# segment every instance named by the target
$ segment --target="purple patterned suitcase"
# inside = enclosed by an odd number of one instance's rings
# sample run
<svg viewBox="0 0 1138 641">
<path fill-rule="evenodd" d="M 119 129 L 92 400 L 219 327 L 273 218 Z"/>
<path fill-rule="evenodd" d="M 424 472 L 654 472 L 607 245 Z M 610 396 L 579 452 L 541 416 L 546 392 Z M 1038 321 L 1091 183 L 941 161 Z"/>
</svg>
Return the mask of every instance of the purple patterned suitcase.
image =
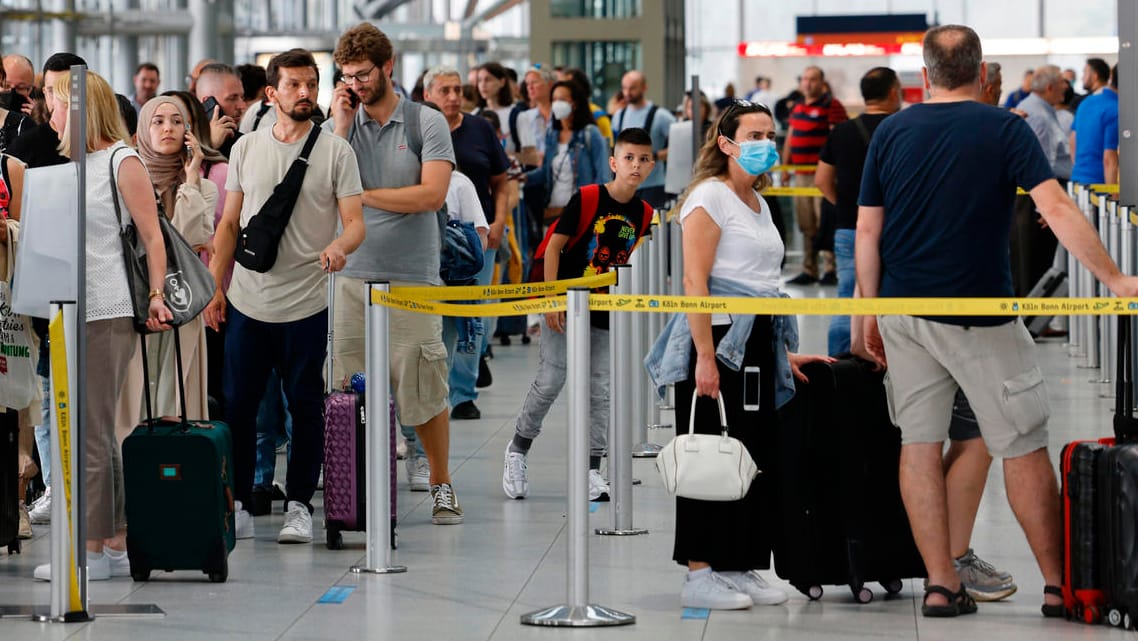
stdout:
<svg viewBox="0 0 1138 641">
<path fill-rule="evenodd" d="M 365 455 L 366 412 L 363 395 L 352 392 L 334 392 L 325 399 L 324 481 L 324 502 L 326 541 L 327 549 L 343 549 L 342 531 L 364 531 L 366 526 Z M 389 431 L 391 458 L 389 462 L 392 547 L 395 548 L 396 504 L 395 429 Z M 394 405 L 389 405 L 391 425 L 395 424 Z"/>
<path fill-rule="evenodd" d="M 343 549 L 342 531 L 364 531 L 366 527 L 366 411 L 364 394 L 353 391 L 333 390 L 332 370 L 333 348 L 334 274 L 330 274 L 328 281 L 328 322 L 326 379 L 323 480 L 323 495 L 327 549 Z M 391 547 L 396 548 L 396 455 L 395 432 L 396 418 L 393 400 L 389 403 L 390 427 L 389 431 L 390 509 Z"/>
</svg>

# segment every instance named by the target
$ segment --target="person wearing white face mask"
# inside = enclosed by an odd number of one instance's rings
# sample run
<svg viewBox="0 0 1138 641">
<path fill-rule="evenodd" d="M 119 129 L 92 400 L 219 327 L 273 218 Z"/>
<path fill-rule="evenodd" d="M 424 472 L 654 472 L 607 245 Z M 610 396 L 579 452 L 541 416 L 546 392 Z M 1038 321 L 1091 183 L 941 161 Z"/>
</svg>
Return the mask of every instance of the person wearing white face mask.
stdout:
<svg viewBox="0 0 1138 641">
<path fill-rule="evenodd" d="M 556 220 L 572 195 L 580 186 L 607 182 L 612 176 L 608 161 L 609 151 L 608 143 L 596 125 L 583 88 L 573 81 L 559 81 L 552 86 L 552 101 L 553 126 L 546 132 L 544 161 L 540 167 L 525 173 L 529 187 L 545 186 L 544 222 L 548 224 Z"/>
<path fill-rule="evenodd" d="M 684 289 L 687 296 L 778 296 L 784 246 L 759 190 L 770 183 L 766 174 L 778 160 L 773 116 L 766 106 L 736 100 L 719 116 L 695 163 L 693 181 L 677 205 L 683 230 Z M 655 385 L 675 384 L 676 426 L 687 426 L 695 411 L 694 431 L 719 434 L 721 423 L 717 404 L 705 398 L 697 407 L 694 394 L 718 398 L 722 393 L 730 434 L 741 441 L 761 469 L 772 469 L 771 432 L 778 426 L 777 409 L 794 395 L 790 377 L 805 380 L 799 367 L 810 361 L 833 361 L 827 357 L 796 355 L 797 330 L 794 317 L 712 314 L 677 314 L 663 329 L 645 363 Z M 683 608 L 740 609 L 756 605 L 775 605 L 787 601 L 785 592 L 768 584 L 759 571 L 770 567 L 774 529 L 769 526 L 776 498 L 764 474 L 755 479 L 745 497 L 737 501 L 705 501 L 677 497 L 673 560 L 689 569 L 680 595 Z M 744 405 L 744 381 L 757 387 L 759 406 Z M 742 355 L 730 366 L 717 357 L 717 351 Z M 758 379 L 744 377 L 744 370 L 758 367 Z"/>
</svg>

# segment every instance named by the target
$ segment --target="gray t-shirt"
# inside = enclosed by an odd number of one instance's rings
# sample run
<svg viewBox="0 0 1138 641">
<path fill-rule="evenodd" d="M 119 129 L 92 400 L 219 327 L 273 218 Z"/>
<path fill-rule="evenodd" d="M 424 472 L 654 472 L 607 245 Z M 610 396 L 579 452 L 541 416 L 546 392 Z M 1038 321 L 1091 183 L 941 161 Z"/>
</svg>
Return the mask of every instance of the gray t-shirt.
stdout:
<svg viewBox="0 0 1138 641">
<path fill-rule="evenodd" d="M 667 149 L 670 128 L 675 119 L 667 108 L 658 107 L 653 118 L 652 128 L 649 133 L 652 139 L 653 152 L 657 152 Z M 612 119 L 614 135 L 618 134 L 620 130 L 635 127 L 644 127 L 650 110 L 653 105 L 652 101 L 648 101 L 643 108 L 626 107 L 615 114 Z M 666 161 L 657 161 L 653 170 L 646 180 L 642 183 L 641 188 L 664 186 L 666 170 Z"/>
<path fill-rule="evenodd" d="M 358 167 L 353 152 L 344 139 L 322 132 L 314 146 L 298 198 L 278 248 L 278 256 L 272 268 L 264 273 L 253 272 L 235 262 L 228 298 L 241 313 L 258 321 L 275 323 L 290 322 L 307 318 L 323 310 L 327 304 L 327 277 L 319 263 L 319 254 L 336 238 L 340 224 L 338 200 L 360 194 L 362 190 Z M 244 193 L 239 225 L 244 228 L 273 192 L 303 148 L 308 133 L 295 143 L 284 144 L 273 136 L 271 127 L 264 127 L 239 139 L 232 149 L 226 185 L 227 191 Z"/>
<path fill-rule="evenodd" d="M 366 239 L 356 252 L 349 256 L 343 275 L 359 279 L 382 279 L 443 285 L 439 276 L 440 262 L 439 222 L 434 209 L 414 214 L 398 213 L 364 206 L 363 214 L 367 229 Z M 361 107 L 358 111 L 348 138 L 358 160 L 363 189 L 400 188 L 421 184 L 421 163 L 408 142 L 404 124 L 406 99 L 401 98 L 388 121 L 382 127 Z M 455 159 L 449 127 L 441 113 L 429 108 L 420 108 L 420 129 L 422 136 L 421 161 L 445 160 L 455 167 Z M 335 127 L 330 118 L 324 125 L 329 131 Z"/>
</svg>

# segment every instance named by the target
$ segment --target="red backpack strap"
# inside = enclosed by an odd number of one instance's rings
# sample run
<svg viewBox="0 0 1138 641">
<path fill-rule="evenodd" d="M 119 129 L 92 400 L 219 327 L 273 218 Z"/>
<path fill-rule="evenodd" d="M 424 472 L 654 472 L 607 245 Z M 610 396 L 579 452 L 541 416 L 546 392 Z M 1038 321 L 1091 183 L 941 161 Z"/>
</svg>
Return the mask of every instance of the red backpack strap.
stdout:
<svg viewBox="0 0 1138 641">
<path fill-rule="evenodd" d="M 578 225 L 575 233 L 567 245 L 567 248 L 577 244 L 588 231 L 592 224 L 599 206 L 600 185 L 596 184 L 582 186 L 579 191 L 581 198 L 581 202 Z"/>
<path fill-rule="evenodd" d="M 653 206 L 646 201 L 642 201 L 643 207 L 643 217 L 642 226 L 643 230 L 642 233 L 646 232 L 650 226 L 655 213 Z"/>
</svg>

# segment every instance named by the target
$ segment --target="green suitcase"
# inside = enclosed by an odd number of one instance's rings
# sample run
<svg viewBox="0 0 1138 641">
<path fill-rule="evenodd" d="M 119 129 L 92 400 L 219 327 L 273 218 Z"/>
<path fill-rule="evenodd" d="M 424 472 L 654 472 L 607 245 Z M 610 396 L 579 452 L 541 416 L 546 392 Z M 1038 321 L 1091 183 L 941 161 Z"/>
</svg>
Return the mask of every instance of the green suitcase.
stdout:
<svg viewBox="0 0 1138 641">
<path fill-rule="evenodd" d="M 217 421 L 186 421 L 184 417 L 185 398 L 182 394 L 183 420 L 152 419 L 149 397 L 146 404 L 148 417 L 122 444 L 128 529 L 127 546 L 132 576 L 135 581 L 147 581 L 153 570 L 201 570 L 213 582 L 225 582 L 228 576 L 228 554 L 236 544 L 233 493 L 232 437 L 228 425 Z M 175 328 L 175 350 L 179 349 Z M 179 381 L 183 380 L 179 361 Z"/>
</svg>

